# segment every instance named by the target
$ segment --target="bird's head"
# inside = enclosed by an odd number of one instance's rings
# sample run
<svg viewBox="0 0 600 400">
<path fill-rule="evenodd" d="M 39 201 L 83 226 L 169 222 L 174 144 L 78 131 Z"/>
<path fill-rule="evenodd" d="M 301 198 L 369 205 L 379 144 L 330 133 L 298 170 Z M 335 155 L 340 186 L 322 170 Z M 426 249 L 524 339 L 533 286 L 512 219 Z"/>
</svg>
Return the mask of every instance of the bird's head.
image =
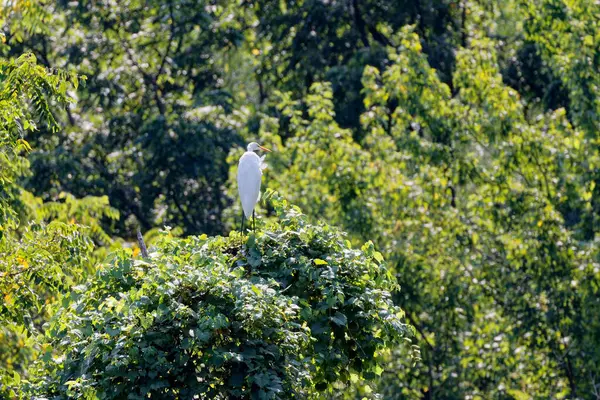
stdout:
<svg viewBox="0 0 600 400">
<path fill-rule="evenodd" d="M 267 151 L 265 152 L 269 152 L 272 151 L 262 146 L 255 142 L 250 142 L 247 147 L 247 151 L 252 152 L 260 150 Z"/>
</svg>

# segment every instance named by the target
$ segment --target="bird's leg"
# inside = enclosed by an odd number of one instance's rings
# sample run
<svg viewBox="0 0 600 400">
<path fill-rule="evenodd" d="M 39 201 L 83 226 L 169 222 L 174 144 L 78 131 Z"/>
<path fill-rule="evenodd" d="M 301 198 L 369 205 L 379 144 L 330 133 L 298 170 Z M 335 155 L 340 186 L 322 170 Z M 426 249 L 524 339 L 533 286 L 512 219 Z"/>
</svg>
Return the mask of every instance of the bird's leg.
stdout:
<svg viewBox="0 0 600 400">
<path fill-rule="evenodd" d="M 245 215 L 243 209 L 242 211 L 241 227 L 241 231 L 242 235 L 244 231 L 244 227 Z"/>
<path fill-rule="evenodd" d="M 253 228 L 255 234 L 256 231 L 256 227 L 255 216 L 255 212 L 253 209 L 253 216 L 252 214 L 253 222 Z"/>
</svg>

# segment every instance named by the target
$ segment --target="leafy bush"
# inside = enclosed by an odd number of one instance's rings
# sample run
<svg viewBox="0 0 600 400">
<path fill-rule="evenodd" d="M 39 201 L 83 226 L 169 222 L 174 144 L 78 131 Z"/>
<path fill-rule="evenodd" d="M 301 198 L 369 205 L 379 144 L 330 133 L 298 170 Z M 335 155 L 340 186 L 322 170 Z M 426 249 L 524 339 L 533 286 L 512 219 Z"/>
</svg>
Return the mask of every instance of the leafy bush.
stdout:
<svg viewBox="0 0 600 400">
<path fill-rule="evenodd" d="M 93 243 L 88 234 L 98 242 L 108 243 L 111 239 L 101 228 L 99 220 L 104 217 L 115 219 L 118 213 L 109 206 L 107 198 L 88 197 L 84 199 L 77 199 L 67 194 L 53 202 L 46 202 L 23 189 L 21 179 L 31 174 L 25 154 L 32 149 L 24 136 L 41 128 L 54 132 L 60 128 L 53 114 L 72 101 L 71 90 L 76 89 L 80 78 L 76 75 L 59 69 L 50 70 L 39 65 L 34 54 L 26 53 L 15 59 L 0 58 L 0 300 L 0 394 L 0 398 L 14 397 L 7 388 L 18 382 L 39 350 L 36 337 L 49 317 L 52 306 L 71 286 L 80 282 L 93 267 Z M 86 224 L 90 230 L 78 224 Z"/>
<path fill-rule="evenodd" d="M 277 197 L 273 202 L 279 219 L 249 238 L 233 231 L 229 237 L 192 237 L 178 240 L 165 233 L 146 260 L 132 258 L 128 250 L 113 254 L 91 282 L 76 289 L 69 307 L 60 311 L 47 332 L 54 350 L 54 361 L 49 346 L 34 391 L 58 398 L 100 398 L 104 399 L 183 398 L 307 398 L 357 379 L 371 379 L 382 371 L 374 354 L 409 337 L 413 329 L 403 322 L 403 312 L 392 304 L 390 293 L 396 285 L 381 256 L 370 241 L 360 249 L 353 249 L 342 233 L 326 225 L 309 225 L 297 207 L 291 207 Z M 412 355 L 419 356 L 415 347 Z"/>
</svg>

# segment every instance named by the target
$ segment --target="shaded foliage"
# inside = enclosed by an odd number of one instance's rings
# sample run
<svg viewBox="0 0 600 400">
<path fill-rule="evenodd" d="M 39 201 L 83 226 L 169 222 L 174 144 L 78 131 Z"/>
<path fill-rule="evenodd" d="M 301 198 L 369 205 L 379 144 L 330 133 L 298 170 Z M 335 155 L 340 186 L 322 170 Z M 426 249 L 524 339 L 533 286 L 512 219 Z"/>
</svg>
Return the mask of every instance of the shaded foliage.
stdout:
<svg viewBox="0 0 600 400">
<path fill-rule="evenodd" d="M 19 53 L 25 48 L 32 51 L 49 67 L 63 66 L 89 77 L 86 87 L 79 91 L 77 106 L 69 107 L 65 116 L 66 130 L 51 140 L 42 132 L 30 139 L 37 150 L 32 156 L 33 177 L 27 183 L 37 194 L 52 200 L 63 190 L 76 196 L 107 195 L 123 217 L 113 231 L 127 237 L 140 225 L 145 229 L 161 224 L 180 225 L 188 232 L 220 232 L 219 213 L 229 202 L 221 196 L 225 155 L 231 146 L 239 140 L 227 123 L 232 107 L 231 94 L 223 89 L 221 52 L 234 49 L 243 37 L 238 23 L 226 19 L 233 6 L 200 5 L 197 1 L 181 1 L 173 4 L 131 1 L 115 8 L 104 2 L 84 1 L 76 3 L 64 2 L 48 5 L 52 14 L 48 18 L 50 33 L 35 33 L 22 43 L 8 39 L 13 53 Z M 201 154 L 212 155 L 210 162 L 198 158 Z M 196 118 L 186 118 L 194 110 Z"/>
</svg>

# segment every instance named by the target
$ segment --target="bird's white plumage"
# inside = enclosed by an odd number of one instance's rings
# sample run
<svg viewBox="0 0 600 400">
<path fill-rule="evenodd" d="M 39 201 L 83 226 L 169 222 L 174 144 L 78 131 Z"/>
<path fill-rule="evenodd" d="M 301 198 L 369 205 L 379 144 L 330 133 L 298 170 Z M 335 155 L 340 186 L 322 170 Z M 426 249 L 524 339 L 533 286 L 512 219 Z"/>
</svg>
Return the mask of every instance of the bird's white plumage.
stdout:
<svg viewBox="0 0 600 400">
<path fill-rule="evenodd" d="M 244 215 L 248 218 L 250 218 L 257 202 L 258 202 L 260 195 L 260 190 L 264 156 L 260 157 L 253 151 L 247 151 L 240 159 L 238 167 L 238 172 L 237 177 L 239 194 L 242 204 Z"/>
</svg>

